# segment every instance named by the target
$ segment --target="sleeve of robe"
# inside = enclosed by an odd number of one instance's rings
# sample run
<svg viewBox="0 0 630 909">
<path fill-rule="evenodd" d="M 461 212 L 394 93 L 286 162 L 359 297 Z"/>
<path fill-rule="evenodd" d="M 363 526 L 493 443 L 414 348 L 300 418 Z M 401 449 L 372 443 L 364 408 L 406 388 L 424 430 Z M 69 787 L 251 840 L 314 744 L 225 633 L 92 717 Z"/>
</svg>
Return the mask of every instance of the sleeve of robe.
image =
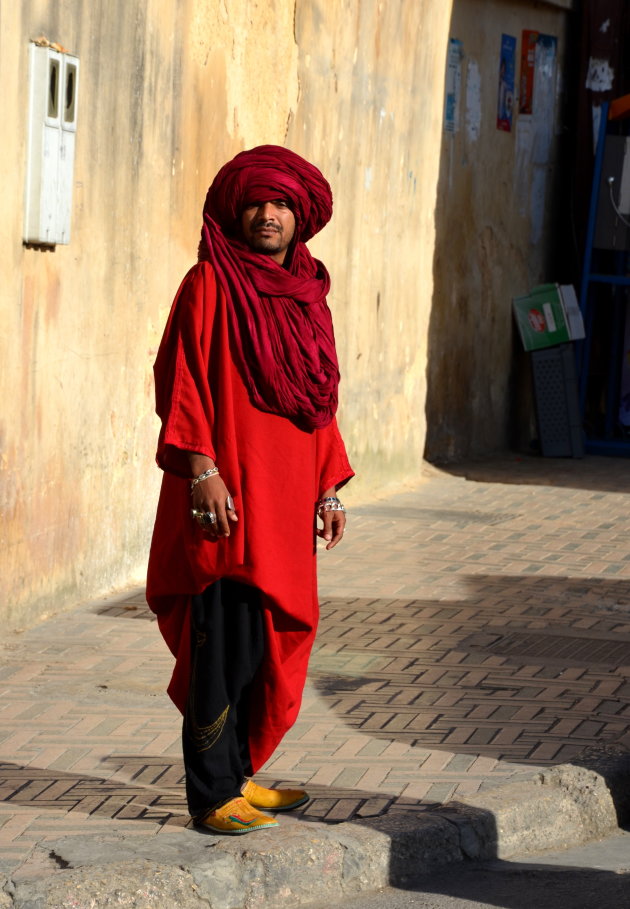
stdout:
<svg viewBox="0 0 630 909">
<path fill-rule="evenodd" d="M 213 269 L 194 267 L 185 277 L 175 298 L 155 363 L 156 410 L 162 421 L 156 459 L 162 469 L 184 477 L 191 477 L 187 452 L 196 452 L 217 460 L 212 434 L 214 419 L 214 406 L 210 389 L 208 368 L 218 290 Z"/>
<path fill-rule="evenodd" d="M 339 431 L 336 418 L 333 418 L 332 422 L 326 427 L 317 431 L 317 450 L 319 474 L 319 484 L 318 497 L 322 496 L 324 492 L 333 487 L 340 489 L 355 475 L 350 465 L 344 444 Z"/>
<path fill-rule="evenodd" d="M 171 650 L 178 653 L 184 612 L 179 605 L 198 589 L 199 572 L 203 573 L 204 553 L 210 545 L 198 531 L 190 517 L 188 481 L 191 475 L 187 453 L 193 451 L 217 459 L 215 441 L 213 437 L 216 407 L 210 387 L 225 360 L 225 350 L 217 357 L 216 345 L 221 339 L 221 317 L 217 321 L 218 287 L 211 265 L 193 267 L 185 277 L 174 300 L 155 363 L 156 410 L 162 421 L 155 460 L 164 472 L 149 560 L 147 583 L 147 599 L 152 609 L 160 618 L 162 632 Z M 242 561 L 242 546 L 220 549 L 231 562 Z M 237 473 L 227 457 L 221 473 L 229 479 Z M 230 484 L 234 494 L 238 485 L 236 479 Z"/>
</svg>

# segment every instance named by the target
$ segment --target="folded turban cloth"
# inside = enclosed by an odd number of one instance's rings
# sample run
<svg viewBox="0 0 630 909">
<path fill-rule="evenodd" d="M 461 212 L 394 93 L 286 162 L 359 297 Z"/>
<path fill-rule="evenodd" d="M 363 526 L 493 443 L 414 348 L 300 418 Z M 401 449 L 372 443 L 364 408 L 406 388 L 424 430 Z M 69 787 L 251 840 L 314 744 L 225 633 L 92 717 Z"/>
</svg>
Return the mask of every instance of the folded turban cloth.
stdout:
<svg viewBox="0 0 630 909">
<path fill-rule="evenodd" d="M 227 300 L 232 332 L 234 360 L 245 382 L 252 404 L 262 410 L 286 417 L 306 432 L 329 424 L 336 412 L 339 375 L 331 315 L 325 299 L 331 283 L 325 265 L 312 257 L 304 243 L 330 220 L 332 213 L 332 190 L 319 170 L 294 152 L 279 146 L 266 145 L 242 152 L 220 169 L 206 196 L 199 258 L 211 261 Z M 286 197 L 296 220 L 296 231 L 284 263 L 279 264 L 267 254 L 253 251 L 242 238 L 241 217 L 247 203 L 268 201 Z"/>
</svg>

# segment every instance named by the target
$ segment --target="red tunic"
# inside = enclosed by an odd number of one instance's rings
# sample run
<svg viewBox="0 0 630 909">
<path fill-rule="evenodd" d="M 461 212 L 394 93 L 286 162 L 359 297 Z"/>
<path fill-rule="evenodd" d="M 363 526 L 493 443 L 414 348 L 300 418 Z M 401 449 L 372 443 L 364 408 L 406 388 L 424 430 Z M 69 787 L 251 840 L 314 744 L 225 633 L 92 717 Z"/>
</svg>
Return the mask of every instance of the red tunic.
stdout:
<svg viewBox="0 0 630 909">
<path fill-rule="evenodd" d="M 258 410 L 251 403 L 231 357 L 226 299 L 209 262 L 200 262 L 188 272 L 175 299 L 155 365 L 157 411 L 163 422 L 156 459 L 164 471 L 148 568 L 147 599 L 158 620 L 160 630 L 177 660 L 168 693 L 181 711 L 185 709 L 190 669 L 190 598 L 223 576 L 255 586 L 261 591 L 265 632 L 265 656 L 251 704 L 250 749 L 254 772 L 269 758 L 298 714 L 318 617 L 315 551 L 315 502 L 327 488 L 344 484 L 353 474 L 335 421 L 311 433 L 299 429 L 287 419 Z M 213 457 L 232 496 L 239 519 L 227 539 L 211 542 L 190 515 L 188 450 Z"/>
</svg>

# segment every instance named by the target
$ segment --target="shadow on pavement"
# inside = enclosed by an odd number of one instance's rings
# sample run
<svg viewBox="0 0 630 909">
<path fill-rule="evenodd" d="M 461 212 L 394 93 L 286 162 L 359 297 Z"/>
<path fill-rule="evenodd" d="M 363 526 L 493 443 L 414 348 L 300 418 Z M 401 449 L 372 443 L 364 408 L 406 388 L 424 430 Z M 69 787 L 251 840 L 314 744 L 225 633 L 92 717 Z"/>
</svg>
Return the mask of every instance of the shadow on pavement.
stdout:
<svg viewBox="0 0 630 909">
<path fill-rule="evenodd" d="M 5 762 L 0 762 L 0 787 L 1 801 L 8 807 L 17 806 L 35 809 L 73 812 L 99 820 L 113 820 L 124 821 L 141 820 L 161 825 L 168 824 L 184 825 L 189 821 L 183 790 L 183 767 L 165 762 L 164 758 L 136 758 L 116 758 L 111 761 L 118 769 L 122 769 L 130 779 L 122 779 L 114 772 L 107 776 L 99 776 L 26 766 Z"/>
<path fill-rule="evenodd" d="M 0 762 L 0 802 L 9 807 L 14 806 L 42 810 L 73 812 L 96 820 L 143 821 L 159 825 L 188 826 L 190 821 L 186 805 L 182 764 L 165 762 L 163 758 L 132 755 L 116 755 L 102 761 L 113 770 L 109 775 L 100 776 Z M 308 790 L 312 800 L 303 809 L 293 812 L 292 817 L 307 821 L 335 825 L 347 820 L 350 814 L 357 823 L 384 816 L 395 799 L 380 792 L 350 789 L 344 790 L 309 783 Z M 425 812 L 437 805 L 410 800 L 405 809 Z M 278 782 L 276 777 L 262 773 L 255 777 L 263 785 L 274 786 Z M 88 822 L 84 832 L 90 831 Z"/>
<path fill-rule="evenodd" d="M 531 863 L 493 862 L 490 866 L 482 865 L 471 868 L 453 867 L 447 875 L 428 879 L 412 889 L 423 895 L 423 901 L 417 906 L 426 906 L 425 897 L 439 895 L 457 899 L 457 902 L 435 902 L 430 905 L 446 908 L 463 906 L 458 900 L 467 900 L 466 905 L 477 905 L 497 907 L 501 909 L 594 909 L 598 907 L 622 907 L 630 904 L 630 874 L 585 867 L 536 864 L 534 859 Z M 405 906 L 413 906 L 413 902 L 405 902 Z"/>
<path fill-rule="evenodd" d="M 591 745 L 630 741 L 630 621 L 628 617 L 630 582 L 554 577 L 466 575 L 461 600 L 332 598 L 322 603 L 321 629 L 310 672 L 311 680 L 331 709 L 349 726 L 377 738 L 393 739 L 418 748 L 453 751 L 460 755 L 485 755 L 498 760 L 538 766 L 566 762 Z"/>
<path fill-rule="evenodd" d="M 472 482 L 547 486 L 591 490 L 598 492 L 628 493 L 629 488 L 627 459 L 598 456 L 590 456 L 583 459 L 561 458 L 545 458 L 535 455 L 508 453 L 493 457 L 489 456 L 479 461 L 468 460 L 461 463 L 438 463 L 432 467 L 448 475 L 464 478 Z"/>
<path fill-rule="evenodd" d="M 465 863 L 452 866 L 441 874 L 427 877 L 408 887 L 404 888 L 392 881 L 392 890 L 347 897 L 342 903 L 315 903 L 311 909 L 391 909 L 480 909 L 495 907 L 499 909 L 608 909 L 625 907 L 629 904 L 630 874 L 588 867 L 578 867 L 560 864 L 537 864 L 533 858 L 529 863 L 495 861 L 478 865 Z"/>
</svg>

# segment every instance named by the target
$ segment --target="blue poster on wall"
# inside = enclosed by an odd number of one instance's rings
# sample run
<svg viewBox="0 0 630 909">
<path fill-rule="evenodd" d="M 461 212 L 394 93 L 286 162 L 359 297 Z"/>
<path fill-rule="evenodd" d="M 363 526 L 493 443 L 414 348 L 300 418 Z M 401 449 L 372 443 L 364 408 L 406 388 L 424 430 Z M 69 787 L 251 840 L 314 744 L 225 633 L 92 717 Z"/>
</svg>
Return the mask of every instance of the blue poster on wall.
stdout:
<svg viewBox="0 0 630 909">
<path fill-rule="evenodd" d="M 503 34 L 501 41 L 501 48 L 499 72 L 497 126 L 499 130 L 510 132 L 512 128 L 512 123 L 514 100 L 515 74 L 516 37 Z"/>
<path fill-rule="evenodd" d="M 463 44 L 460 40 L 451 38 L 449 44 L 447 63 L 444 128 L 448 132 L 457 132 L 459 127 L 461 85 L 463 50 Z"/>
</svg>

